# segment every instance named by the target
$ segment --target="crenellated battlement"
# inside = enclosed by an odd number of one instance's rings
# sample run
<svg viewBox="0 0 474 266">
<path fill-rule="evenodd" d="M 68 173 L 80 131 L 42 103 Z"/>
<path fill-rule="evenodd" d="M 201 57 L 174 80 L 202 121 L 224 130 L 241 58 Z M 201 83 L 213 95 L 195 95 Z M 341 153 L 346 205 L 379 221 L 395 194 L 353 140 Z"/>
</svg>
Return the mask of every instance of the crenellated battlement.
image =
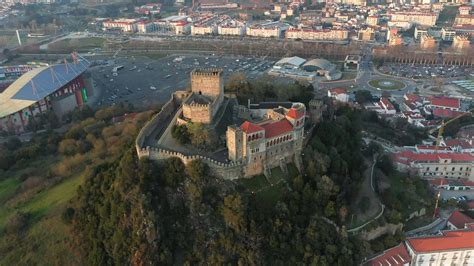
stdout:
<svg viewBox="0 0 474 266">
<path fill-rule="evenodd" d="M 220 76 L 223 71 L 223 69 L 217 68 L 199 68 L 201 69 L 196 69 L 191 72 L 191 76 Z"/>
<path fill-rule="evenodd" d="M 211 104 L 202 104 L 196 103 L 192 102 L 194 103 L 188 103 L 190 104 L 186 103 L 183 105 L 185 105 L 196 108 L 210 108 Z"/>
</svg>

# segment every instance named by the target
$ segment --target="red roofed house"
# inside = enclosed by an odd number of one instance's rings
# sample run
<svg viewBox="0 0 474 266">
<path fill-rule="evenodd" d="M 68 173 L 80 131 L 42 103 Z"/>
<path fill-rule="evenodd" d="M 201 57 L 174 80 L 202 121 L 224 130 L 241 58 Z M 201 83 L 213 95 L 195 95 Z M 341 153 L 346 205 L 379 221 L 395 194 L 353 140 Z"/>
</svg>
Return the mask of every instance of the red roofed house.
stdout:
<svg viewBox="0 0 474 266">
<path fill-rule="evenodd" d="M 464 214 L 459 211 L 455 210 L 448 219 L 447 223 L 447 227 L 451 230 L 453 230 L 464 229 L 466 226 L 466 224 L 474 223 L 474 219 L 473 219 L 468 216 Z M 473 241 L 474 243 L 474 238 Z"/>
<path fill-rule="evenodd" d="M 404 242 L 393 248 L 386 250 L 384 253 L 366 261 L 364 265 L 390 266 L 397 265 L 434 265 L 438 266 L 445 265 L 474 265 L 474 224 L 469 224 L 465 229 L 449 231 L 442 231 L 442 235 L 409 238 Z"/>
<path fill-rule="evenodd" d="M 262 109 L 253 110 L 253 118 L 257 117 L 256 122 L 246 121 L 239 127 L 235 126 L 229 126 L 226 133 L 226 139 L 229 156 L 230 161 L 244 164 L 244 176 L 251 176 L 263 173 L 265 169 L 269 169 L 280 166 L 281 162 L 288 163 L 301 153 L 304 135 L 305 105 L 300 103 L 290 103 L 291 107 L 276 106 L 276 108 L 266 107 Z"/>
<path fill-rule="evenodd" d="M 349 100 L 349 94 L 348 94 L 346 89 L 340 88 L 335 88 L 328 90 L 328 97 L 332 98 L 340 102 L 342 102 L 347 103 Z"/>
<path fill-rule="evenodd" d="M 457 152 L 447 153 L 419 153 L 408 150 L 398 152 L 393 154 L 393 161 L 398 170 L 403 171 L 410 171 L 424 178 L 439 178 L 464 179 L 474 181 L 474 156 L 469 153 L 461 153 Z"/>
<path fill-rule="evenodd" d="M 396 110 L 392 103 L 385 97 L 381 97 L 379 102 L 378 102 L 375 104 L 381 108 L 382 109 L 376 110 L 377 112 L 389 115 L 393 115 L 396 114 Z"/>
<path fill-rule="evenodd" d="M 426 106 L 432 109 L 437 109 L 435 108 L 444 109 L 448 109 L 454 111 L 459 111 L 460 107 L 460 99 L 456 98 L 452 98 L 443 96 L 432 96 L 427 98 L 427 99 L 430 103 Z"/>
</svg>

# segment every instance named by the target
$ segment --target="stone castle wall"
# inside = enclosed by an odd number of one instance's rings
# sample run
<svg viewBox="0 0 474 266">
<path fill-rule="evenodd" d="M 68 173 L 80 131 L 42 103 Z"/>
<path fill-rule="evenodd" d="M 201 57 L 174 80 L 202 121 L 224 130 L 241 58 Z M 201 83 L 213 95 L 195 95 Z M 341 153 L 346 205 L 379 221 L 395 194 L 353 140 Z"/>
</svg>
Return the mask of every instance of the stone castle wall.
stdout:
<svg viewBox="0 0 474 266">
<path fill-rule="evenodd" d="M 159 113 L 153 116 L 151 120 L 147 122 L 145 126 L 141 129 L 136 139 L 135 143 L 137 151 L 143 147 L 144 147 L 145 138 L 149 137 L 155 127 L 156 127 L 160 124 L 165 122 L 173 112 L 174 112 L 179 108 L 180 102 L 180 95 L 176 96 L 173 94 L 171 98 L 162 108 Z"/>
<path fill-rule="evenodd" d="M 170 149 L 148 147 L 146 148 L 138 149 L 138 155 L 140 159 L 146 157 L 152 160 L 163 160 L 175 157 L 180 159 L 185 165 L 189 164 L 192 160 L 202 160 L 205 164 L 209 166 L 210 172 L 214 175 L 225 179 L 230 180 L 236 179 L 242 177 L 242 164 L 234 162 L 227 163 L 223 163 L 219 162 L 207 157 L 199 155 L 186 155 L 182 153 L 169 150 Z"/>
</svg>

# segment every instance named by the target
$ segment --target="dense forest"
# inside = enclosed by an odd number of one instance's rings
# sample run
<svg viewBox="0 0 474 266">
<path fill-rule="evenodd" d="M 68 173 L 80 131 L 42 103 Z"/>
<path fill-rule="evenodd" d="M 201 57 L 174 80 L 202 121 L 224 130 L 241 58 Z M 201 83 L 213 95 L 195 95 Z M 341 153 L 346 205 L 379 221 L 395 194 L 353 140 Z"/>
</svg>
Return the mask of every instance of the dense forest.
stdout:
<svg viewBox="0 0 474 266">
<path fill-rule="evenodd" d="M 206 165 L 197 160 L 185 167 L 178 158 L 157 163 L 147 160 L 138 160 L 133 149 L 129 149 L 115 160 L 96 167 L 79 189 L 77 198 L 66 211 L 67 220 L 73 225 L 75 243 L 88 264 L 188 264 L 268 264 L 277 265 L 300 264 L 331 265 L 354 265 L 359 263 L 368 250 L 368 244 L 348 235 L 343 225 L 347 217 L 349 204 L 355 193 L 362 178 L 362 172 L 365 168 L 360 151 L 361 142 L 358 113 L 348 108 L 340 108 L 318 125 L 304 152 L 305 173 L 290 178 L 287 192 L 274 204 L 270 205 L 257 199 L 256 195 L 249 193 L 238 183 L 218 179 L 210 175 Z"/>
</svg>

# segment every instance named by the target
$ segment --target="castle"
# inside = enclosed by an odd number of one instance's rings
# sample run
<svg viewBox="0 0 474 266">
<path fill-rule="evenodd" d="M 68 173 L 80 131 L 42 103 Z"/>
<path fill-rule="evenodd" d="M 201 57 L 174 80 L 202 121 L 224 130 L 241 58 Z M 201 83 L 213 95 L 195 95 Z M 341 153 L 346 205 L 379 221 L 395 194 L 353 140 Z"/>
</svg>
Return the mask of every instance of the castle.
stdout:
<svg viewBox="0 0 474 266">
<path fill-rule="evenodd" d="M 162 110 L 150 120 L 140 132 L 136 141 L 136 148 L 139 158 L 147 157 L 153 160 L 161 160 L 173 157 L 179 158 L 186 164 L 196 159 L 201 160 L 208 165 L 212 173 L 225 179 L 233 179 L 263 174 L 268 175 L 271 168 L 280 167 L 285 170 L 287 163 L 294 162 L 299 169 L 301 164 L 300 155 L 303 147 L 306 110 L 305 105 L 301 103 L 285 102 L 266 102 L 257 104 L 239 105 L 235 100 L 235 105 L 231 105 L 229 99 L 224 97 L 223 73 L 221 69 L 199 69 L 191 72 L 191 91 L 178 91 L 173 94 L 171 100 L 163 106 Z M 228 155 L 218 152 L 214 154 L 205 154 L 201 152 L 178 148 L 172 145 L 165 145 L 166 141 L 162 141 L 174 125 L 179 124 L 183 125 L 189 123 L 201 123 L 212 128 L 219 124 L 226 126 L 225 137 Z M 224 113 L 230 113 L 232 122 L 220 119 Z M 164 126 L 167 128 L 163 130 L 155 130 Z"/>
<path fill-rule="evenodd" d="M 298 103 L 264 103 L 266 104 L 249 106 L 250 115 L 254 122 L 248 120 L 244 122 L 239 126 L 233 125 L 228 127 L 226 134 L 226 140 L 229 159 L 235 162 L 241 162 L 244 166 L 244 176 L 251 176 L 263 173 L 272 168 L 284 165 L 291 162 L 295 156 L 299 156 L 302 150 L 304 134 L 305 108 L 304 104 Z"/>
<path fill-rule="evenodd" d="M 191 72 L 191 93 L 190 95 L 183 104 L 183 114 L 184 120 L 194 122 L 205 124 L 211 124 L 216 113 L 224 99 L 224 88 L 222 74 L 222 69 L 196 69 Z"/>
</svg>

